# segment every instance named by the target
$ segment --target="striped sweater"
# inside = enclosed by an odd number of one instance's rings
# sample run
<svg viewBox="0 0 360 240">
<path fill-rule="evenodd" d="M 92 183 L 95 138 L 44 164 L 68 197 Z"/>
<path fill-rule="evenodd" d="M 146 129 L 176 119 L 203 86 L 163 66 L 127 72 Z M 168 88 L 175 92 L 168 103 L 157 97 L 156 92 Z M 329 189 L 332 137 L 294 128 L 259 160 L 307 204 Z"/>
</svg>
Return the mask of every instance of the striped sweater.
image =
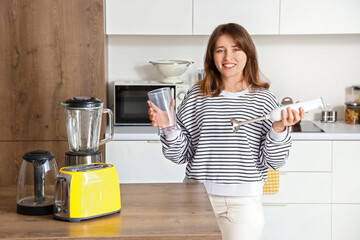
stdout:
<svg viewBox="0 0 360 240">
<path fill-rule="evenodd" d="M 174 130 L 161 137 L 163 148 L 163 153 L 166 158 L 178 164 L 187 164 L 184 182 L 204 182 L 209 194 L 232 196 L 256 196 L 262 194 L 262 187 L 267 178 L 267 168 L 277 169 L 284 165 L 291 146 L 291 139 L 288 129 L 282 133 L 275 133 L 272 128 L 272 121 L 268 120 L 251 123 L 240 127 L 237 133 L 233 133 L 230 119 L 234 118 L 240 121 L 261 117 L 265 115 L 278 106 L 277 102 L 273 94 L 265 89 L 247 89 L 241 92 L 233 93 L 223 91 L 218 97 L 205 97 L 200 94 L 199 85 L 195 85 L 188 92 L 177 114 L 177 123 L 180 130 Z"/>
</svg>

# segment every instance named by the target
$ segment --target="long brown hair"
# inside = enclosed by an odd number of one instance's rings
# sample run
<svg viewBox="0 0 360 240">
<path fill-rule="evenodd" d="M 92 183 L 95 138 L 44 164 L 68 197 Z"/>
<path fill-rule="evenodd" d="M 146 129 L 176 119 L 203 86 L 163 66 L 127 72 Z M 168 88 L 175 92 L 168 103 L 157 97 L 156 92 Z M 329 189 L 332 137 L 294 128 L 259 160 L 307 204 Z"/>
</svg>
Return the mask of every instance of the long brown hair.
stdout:
<svg viewBox="0 0 360 240">
<path fill-rule="evenodd" d="M 247 61 L 243 71 L 244 73 L 244 81 L 247 81 L 248 85 L 253 88 L 257 88 L 262 87 L 268 89 L 270 83 L 264 82 L 260 79 L 259 72 L 256 49 L 251 37 L 245 28 L 244 28 L 238 24 L 232 23 L 227 24 L 219 25 L 213 32 L 209 40 L 206 53 L 204 66 L 205 70 L 205 75 L 204 79 L 199 82 L 200 86 L 200 91 L 203 95 L 212 97 L 217 96 L 220 94 L 224 87 L 221 78 L 220 73 L 217 68 L 214 61 L 214 52 L 216 43 L 219 37 L 225 34 L 232 36 L 238 47 L 243 51 L 244 51 L 247 57 Z"/>
</svg>

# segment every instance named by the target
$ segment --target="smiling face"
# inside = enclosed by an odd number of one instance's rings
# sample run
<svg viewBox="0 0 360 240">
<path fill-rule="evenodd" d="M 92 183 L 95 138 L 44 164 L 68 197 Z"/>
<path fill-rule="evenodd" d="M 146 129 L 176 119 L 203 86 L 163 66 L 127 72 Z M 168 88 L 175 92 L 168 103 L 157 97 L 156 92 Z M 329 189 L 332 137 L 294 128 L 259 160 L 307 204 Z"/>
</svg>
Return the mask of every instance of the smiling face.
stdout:
<svg viewBox="0 0 360 240">
<path fill-rule="evenodd" d="M 243 79 L 243 71 L 247 61 L 247 57 L 244 51 L 239 48 L 236 43 L 232 36 L 228 35 L 229 34 L 225 34 L 220 36 L 216 42 L 213 54 L 214 62 L 217 68 L 220 73 L 222 81 L 232 81 L 236 82 Z"/>
</svg>

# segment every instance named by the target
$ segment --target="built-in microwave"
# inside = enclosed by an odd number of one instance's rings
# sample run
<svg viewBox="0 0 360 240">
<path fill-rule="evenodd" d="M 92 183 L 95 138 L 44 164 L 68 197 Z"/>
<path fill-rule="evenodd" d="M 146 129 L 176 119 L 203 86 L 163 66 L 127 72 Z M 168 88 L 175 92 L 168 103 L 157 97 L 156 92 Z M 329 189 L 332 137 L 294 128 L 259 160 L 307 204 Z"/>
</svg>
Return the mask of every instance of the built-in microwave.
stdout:
<svg viewBox="0 0 360 240">
<path fill-rule="evenodd" d="M 141 126 L 152 125 L 148 115 L 148 110 L 149 108 L 147 104 L 148 97 L 147 92 L 158 88 L 169 87 L 175 100 L 176 111 L 179 109 L 180 105 L 186 94 L 189 88 L 189 85 L 185 83 L 163 83 L 152 81 L 130 82 L 120 81 L 114 83 L 114 124 L 117 125 L 137 126 Z"/>
</svg>

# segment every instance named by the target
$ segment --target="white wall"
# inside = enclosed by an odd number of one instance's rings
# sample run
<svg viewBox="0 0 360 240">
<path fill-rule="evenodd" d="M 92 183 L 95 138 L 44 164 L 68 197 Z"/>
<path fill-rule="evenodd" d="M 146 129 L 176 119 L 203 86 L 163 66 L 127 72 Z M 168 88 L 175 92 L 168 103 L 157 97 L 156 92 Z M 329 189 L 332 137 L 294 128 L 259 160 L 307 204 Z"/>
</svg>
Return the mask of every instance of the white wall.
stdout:
<svg viewBox="0 0 360 240">
<path fill-rule="evenodd" d="M 338 119 L 344 119 L 344 106 L 346 91 L 353 85 L 360 85 L 360 35 L 311 35 L 289 36 L 252 36 L 257 47 L 260 69 L 271 82 L 270 90 L 274 93 L 280 102 L 283 97 L 289 96 L 295 100 L 307 100 L 321 96 L 327 104 L 331 104 L 338 113 Z M 112 85 L 113 81 L 132 80 L 158 80 L 164 78 L 149 62 L 150 60 L 169 59 L 177 59 L 190 60 L 195 62 L 181 78 L 192 83 L 196 80 L 197 69 L 202 68 L 208 36 L 116 36 L 110 35 L 108 39 L 108 65 L 109 103 L 113 102 Z M 312 112 L 305 119 L 320 120 L 320 112 Z"/>
</svg>

